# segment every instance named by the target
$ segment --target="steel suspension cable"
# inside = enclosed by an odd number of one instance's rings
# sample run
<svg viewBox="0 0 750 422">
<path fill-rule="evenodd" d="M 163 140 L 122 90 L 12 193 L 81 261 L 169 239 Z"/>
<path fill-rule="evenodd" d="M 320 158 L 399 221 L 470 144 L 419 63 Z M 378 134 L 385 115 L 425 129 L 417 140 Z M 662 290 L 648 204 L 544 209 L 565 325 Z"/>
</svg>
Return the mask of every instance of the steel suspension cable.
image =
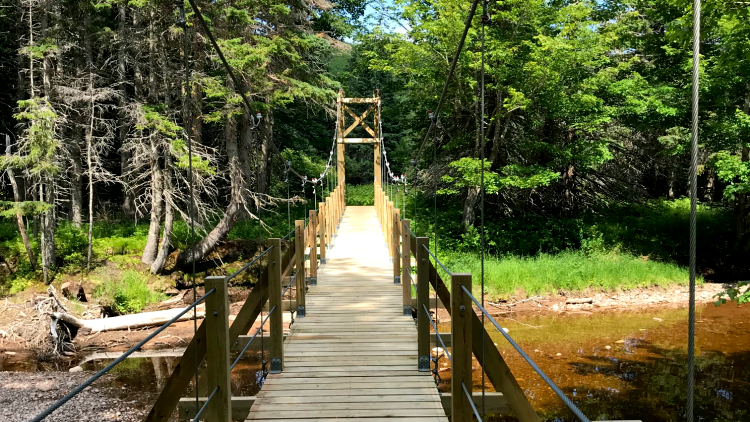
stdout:
<svg viewBox="0 0 750 422">
<path fill-rule="evenodd" d="M 474 0 L 469 11 L 464 27 L 463 32 L 458 45 L 450 67 L 436 108 L 434 112 L 434 116 L 439 116 L 445 101 L 449 85 L 454 73 L 468 33 L 472 23 L 479 1 L 480 0 Z M 435 121 L 432 121 L 414 159 L 416 162 L 421 154 L 424 147 L 433 129 L 435 129 Z"/>
<path fill-rule="evenodd" d="M 190 54 L 187 18 L 185 12 L 183 0 L 176 0 L 175 3 L 179 10 L 178 26 L 182 27 L 183 33 L 183 50 L 185 81 L 185 102 L 183 118 L 186 132 L 188 152 L 188 174 L 189 196 L 190 234 L 190 250 L 194 252 L 195 244 L 195 226 L 194 215 L 195 211 L 194 192 L 193 165 L 192 126 L 192 98 Z M 197 299 L 196 274 L 196 258 L 193 256 L 191 267 L 192 294 L 194 303 Z M 198 386 L 198 373 L 200 364 L 200 360 L 197 347 L 194 358 L 194 372 L 195 385 Z M 197 316 L 197 309 L 193 308 L 193 318 L 194 337 L 198 332 Z M 198 407 L 199 401 L 199 392 L 197 387 L 195 393 L 196 408 Z"/>
<path fill-rule="evenodd" d="M 483 0 L 481 23 L 481 61 L 480 80 L 481 100 L 480 123 L 480 138 L 481 145 L 480 149 L 481 159 L 480 182 L 480 254 L 481 268 L 480 272 L 481 304 L 483 308 L 485 304 L 485 185 L 485 154 L 486 142 L 485 119 L 486 97 L 485 64 L 485 30 L 486 22 L 489 18 L 487 12 L 487 0 Z M 485 366 L 481 364 L 482 412 L 482 418 L 486 417 L 485 407 L 486 399 L 485 397 L 486 393 L 485 378 L 486 378 Z M 486 363 L 485 356 L 485 336 L 482 336 L 481 353 L 482 361 Z M 485 314 L 481 313 L 481 324 L 483 331 L 485 324 Z M 469 401 L 473 404 L 473 399 Z M 474 410 L 476 413 L 476 406 Z"/>
<path fill-rule="evenodd" d="M 695 344 L 695 294 L 697 247 L 697 178 L 699 114 L 699 83 L 700 61 L 700 33 L 701 11 L 701 0 L 693 0 L 693 34 L 692 93 L 692 109 L 689 183 L 690 193 L 690 219 L 689 282 L 689 313 L 688 336 L 687 411 L 687 422 L 693 422 L 694 418 Z"/>
</svg>

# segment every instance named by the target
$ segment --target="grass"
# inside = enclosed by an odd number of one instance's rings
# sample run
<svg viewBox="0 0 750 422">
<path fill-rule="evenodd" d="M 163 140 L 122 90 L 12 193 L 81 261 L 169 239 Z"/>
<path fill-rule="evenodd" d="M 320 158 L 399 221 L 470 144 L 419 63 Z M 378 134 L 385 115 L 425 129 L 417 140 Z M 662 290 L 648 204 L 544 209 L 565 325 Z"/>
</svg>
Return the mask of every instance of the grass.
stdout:
<svg viewBox="0 0 750 422">
<path fill-rule="evenodd" d="M 665 286 L 688 283 L 688 270 L 675 264 L 646 260 L 628 254 L 605 253 L 586 254 L 580 251 L 567 251 L 555 255 L 543 254 L 533 257 L 488 257 L 485 262 L 485 291 L 492 298 L 506 298 L 512 296 L 528 296 L 554 294 L 560 292 L 576 292 L 591 289 L 602 291 L 624 290 L 650 286 Z M 472 274 L 475 290 L 479 291 L 481 269 L 479 257 L 475 254 L 466 253 L 444 252 L 439 258 L 452 272 L 467 272 Z M 442 277 L 447 278 L 443 272 Z"/>
<path fill-rule="evenodd" d="M 97 286 L 94 292 L 94 297 L 99 299 L 100 303 L 104 306 L 110 308 L 115 314 L 121 314 L 136 313 L 141 311 L 150 304 L 160 301 L 164 299 L 164 295 L 153 290 L 147 285 L 147 277 L 137 271 L 131 270 L 123 272 L 120 280 L 108 280 Z"/>
</svg>

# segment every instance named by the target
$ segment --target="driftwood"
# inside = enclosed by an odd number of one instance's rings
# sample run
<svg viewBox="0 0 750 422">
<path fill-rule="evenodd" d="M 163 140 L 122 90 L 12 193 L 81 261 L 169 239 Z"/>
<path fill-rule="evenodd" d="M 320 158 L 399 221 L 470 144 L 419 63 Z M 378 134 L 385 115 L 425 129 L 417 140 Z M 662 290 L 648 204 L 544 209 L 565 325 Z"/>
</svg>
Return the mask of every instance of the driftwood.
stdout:
<svg viewBox="0 0 750 422">
<path fill-rule="evenodd" d="M 566 300 L 566 304 L 586 304 L 593 303 L 594 298 L 588 297 L 590 298 L 569 298 Z"/>
<path fill-rule="evenodd" d="M 80 333 L 84 334 L 94 332 L 121 330 L 158 325 L 162 325 L 173 318 L 186 308 L 172 309 L 106 318 L 92 319 L 88 320 L 84 319 L 80 319 L 68 313 L 58 312 L 53 312 L 49 313 L 53 323 L 62 322 L 67 325 L 74 328 Z M 182 321 L 193 319 L 193 313 L 191 310 L 177 320 Z M 198 310 L 197 315 L 198 318 L 203 318 L 206 313 L 202 310 Z"/>
</svg>

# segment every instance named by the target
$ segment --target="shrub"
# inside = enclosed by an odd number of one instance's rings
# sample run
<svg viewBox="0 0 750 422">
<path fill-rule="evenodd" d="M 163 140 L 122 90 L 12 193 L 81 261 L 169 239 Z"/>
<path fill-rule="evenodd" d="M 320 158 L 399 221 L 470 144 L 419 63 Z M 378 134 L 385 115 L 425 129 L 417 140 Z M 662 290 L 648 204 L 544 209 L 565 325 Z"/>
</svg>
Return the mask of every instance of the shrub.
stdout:
<svg viewBox="0 0 750 422">
<path fill-rule="evenodd" d="M 365 185 L 347 185 L 345 195 L 346 204 L 354 206 L 374 206 L 374 187 L 371 183 Z"/>
<path fill-rule="evenodd" d="M 164 295 L 151 290 L 148 286 L 146 277 L 138 272 L 132 270 L 123 272 L 122 277 L 119 281 L 108 281 L 96 287 L 94 291 L 94 296 L 100 299 L 100 303 L 117 314 L 137 313 L 150 304 L 162 300 Z"/>
</svg>

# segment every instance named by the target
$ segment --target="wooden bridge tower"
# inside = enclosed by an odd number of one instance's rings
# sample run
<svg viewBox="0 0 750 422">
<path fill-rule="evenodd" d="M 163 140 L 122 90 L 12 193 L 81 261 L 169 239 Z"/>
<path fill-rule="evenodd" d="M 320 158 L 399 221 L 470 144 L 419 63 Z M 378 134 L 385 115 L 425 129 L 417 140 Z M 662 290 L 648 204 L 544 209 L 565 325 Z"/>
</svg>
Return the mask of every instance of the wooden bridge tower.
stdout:
<svg viewBox="0 0 750 422">
<path fill-rule="evenodd" d="M 372 97 L 360 98 L 345 98 L 343 90 L 339 90 L 337 101 L 338 107 L 337 159 L 338 184 L 344 186 L 345 179 L 345 144 L 374 144 L 374 182 L 375 192 L 380 188 L 381 169 L 381 149 L 382 135 L 380 131 L 381 116 L 380 111 L 381 99 L 378 90 L 375 90 Z M 348 137 L 358 127 L 362 127 L 371 137 Z M 368 108 L 362 113 L 357 113 L 350 108 L 349 104 L 369 104 Z M 347 116 L 351 116 L 354 122 L 348 123 Z M 372 118 L 368 123 L 368 115 Z"/>
</svg>

